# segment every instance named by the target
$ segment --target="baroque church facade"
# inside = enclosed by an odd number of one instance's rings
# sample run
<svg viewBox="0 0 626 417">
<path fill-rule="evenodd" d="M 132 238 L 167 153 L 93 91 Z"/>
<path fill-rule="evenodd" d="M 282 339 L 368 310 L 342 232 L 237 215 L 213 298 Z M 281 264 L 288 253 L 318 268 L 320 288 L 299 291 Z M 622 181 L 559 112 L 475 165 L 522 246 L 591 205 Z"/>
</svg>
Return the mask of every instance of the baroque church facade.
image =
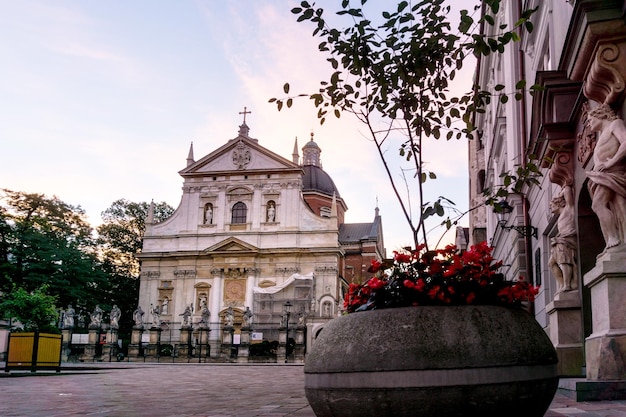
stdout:
<svg viewBox="0 0 626 417">
<path fill-rule="evenodd" d="M 373 223 L 344 223 L 347 207 L 332 179 L 321 167 L 321 150 L 313 138 L 303 147 L 301 160 L 296 139 L 291 161 L 260 145 L 258 140 L 251 137 L 245 119 L 236 137 L 202 158 L 195 161 L 191 145 L 186 167 L 179 172 L 183 179 L 183 193 L 180 204 L 171 217 L 160 223 L 154 223 L 152 212 L 148 216 L 142 251 L 139 255 L 141 262 L 139 305 L 148 313 L 145 324 L 160 322 L 162 343 L 176 344 L 180 342 L 180 328 L 188 322 L 193 331 L 190 341 L 198 340 L 198 328 L 208 329 L 209 356 L 218 356 L 226 336 L 225 326 L 231 334 L 230 342 L 236 343 L 243 327 L 252 331 L 252 343 L 277 341 L 285 324 L 285 303 L 291 304 L 291 326 L 304 330 L 303 350 L 310 346 L 327 321 L 341 314 L 344 293 L 350 282 L 361 281 L 369 276 L 367 270 L 372 260 L 385 258 L 381 218 L 376 207 Z"/>
</svg>

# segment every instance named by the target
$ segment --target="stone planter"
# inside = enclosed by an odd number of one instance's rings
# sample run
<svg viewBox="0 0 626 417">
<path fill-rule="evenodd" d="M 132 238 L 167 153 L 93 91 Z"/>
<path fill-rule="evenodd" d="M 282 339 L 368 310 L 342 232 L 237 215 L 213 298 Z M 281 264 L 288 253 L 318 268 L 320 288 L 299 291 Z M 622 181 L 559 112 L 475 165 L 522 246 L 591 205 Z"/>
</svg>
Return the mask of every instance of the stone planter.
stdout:
<svg viewBox="0 0 626 417">
<path fill-rule="evenodd" d="M 532 316 L 523 310 L 494 306 L 462 306 L 434 307 L 397 308 L 354 313 L 331 320 L 315 341 L 304 367 L 306 396 L 317 417 L 371 417 L 434 416 L 440 417 L 473 415 L 488 416 L 542 417 L 549 407 L 558 385 L 556 352 L 545 332 Z"/>
</svg>

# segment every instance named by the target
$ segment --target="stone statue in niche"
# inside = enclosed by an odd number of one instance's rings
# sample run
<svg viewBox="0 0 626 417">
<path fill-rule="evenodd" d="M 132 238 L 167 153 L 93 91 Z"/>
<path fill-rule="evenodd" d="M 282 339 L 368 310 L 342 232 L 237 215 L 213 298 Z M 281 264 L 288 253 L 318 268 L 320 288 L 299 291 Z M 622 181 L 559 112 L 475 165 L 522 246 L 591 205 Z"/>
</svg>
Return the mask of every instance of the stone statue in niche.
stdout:
<svg viewBox="0 0 626 417">
<path fill-rule="evenodd" d="M 557 223 L 558 231 L 557 235 L 551 239 L 551 253 L 549 261 L 549 266 L 557 282 L 557 294 L 563 292 L 575 290 L 578 288 L 578 279 L 576 258 L 577 240 L 575 222 L 574 203 L 573 190 L 571 185 L 565 185 L 558 196 L 552 199 L 550 203 L 550 208 L 553 213 L 559 216 Z"/>
<path fill-rule="evenodd" d="M 198 302 L 198 309 L 201 310 L 204 306 L 208 306 L 206 294 L 202 293 L 201 292 Z"/>
<path fill-rule="evenodd" d="M 604 250 L 598 257 L 602 256 L 608 251 L 616 251 L 623 248 L 626 237 L 626 163 L 623 159 L 626 155 L 626 127 L 624 123 L 606 103 L 588 112 L 588 122 L 591 132 L 599 132 L 593 155 L 594 165 L 592 170 L 586 172 L 589 179 L 588 186 L 592 201 L 592 209 L 598 217 L 606 245 Z"/>
<path fill-rule="evenodd" d="M 267 222 L 275 222 L 275 207 L 273 202 L 269 202 L 267 209 Z"/>
<path fill-rule="evenodd" d="M 325 301 L 323 304 L 323 316 L 326 317 L 330 317 L 331 315 L 331 304 L 329 301 Z"/>
<path fill-rule="evenodd" d="M 209 224 L 209 225 L 213 223 L 213 207 L 211 203 L 207 203 L 205 206 L 204 211 L 204 224 Z"/>
</svg>

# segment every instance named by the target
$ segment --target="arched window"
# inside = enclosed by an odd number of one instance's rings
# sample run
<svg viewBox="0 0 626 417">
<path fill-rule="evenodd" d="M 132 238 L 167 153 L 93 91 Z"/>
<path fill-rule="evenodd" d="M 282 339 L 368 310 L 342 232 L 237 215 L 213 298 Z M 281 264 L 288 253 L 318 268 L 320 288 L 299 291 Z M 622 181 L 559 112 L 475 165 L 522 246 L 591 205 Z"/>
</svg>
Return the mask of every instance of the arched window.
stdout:
<svg viewBox="0 0 626 417">
<path fill-rule="evenodd" d="M 239 202 L 235 203 L 232 209 L 232 218 L 231 223 L 234 224 L 245 224 L 246 222 L 247 213 L 247 209 L 246 205 L 242 202 Z"/>
</svg>

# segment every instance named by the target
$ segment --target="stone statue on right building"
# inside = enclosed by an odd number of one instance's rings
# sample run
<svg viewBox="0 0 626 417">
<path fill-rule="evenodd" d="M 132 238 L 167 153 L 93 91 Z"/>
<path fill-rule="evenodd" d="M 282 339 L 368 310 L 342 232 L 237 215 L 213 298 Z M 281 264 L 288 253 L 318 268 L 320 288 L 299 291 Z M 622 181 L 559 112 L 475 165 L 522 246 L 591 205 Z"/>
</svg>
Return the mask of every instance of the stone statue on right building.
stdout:
<svg viewBox="0 0 626 417">
<path fill-rule="evenodd" d="M 587 113 L 588 124 L 592 132 L 598 132 L 593 158 L 594 165 L 592 170 L 585 173 L 589 179 L 588 187 L 592 200 L 592 209 L 597 215 L 606 245 L 599 257 L 610 251 L 618 251 L 623 249 L 626 238 L 626 162 L 624 158 L 626 154 L 626 127 L 623 120 L 618 117 L 610 106 L 605 103 Z"/>
</svg>

